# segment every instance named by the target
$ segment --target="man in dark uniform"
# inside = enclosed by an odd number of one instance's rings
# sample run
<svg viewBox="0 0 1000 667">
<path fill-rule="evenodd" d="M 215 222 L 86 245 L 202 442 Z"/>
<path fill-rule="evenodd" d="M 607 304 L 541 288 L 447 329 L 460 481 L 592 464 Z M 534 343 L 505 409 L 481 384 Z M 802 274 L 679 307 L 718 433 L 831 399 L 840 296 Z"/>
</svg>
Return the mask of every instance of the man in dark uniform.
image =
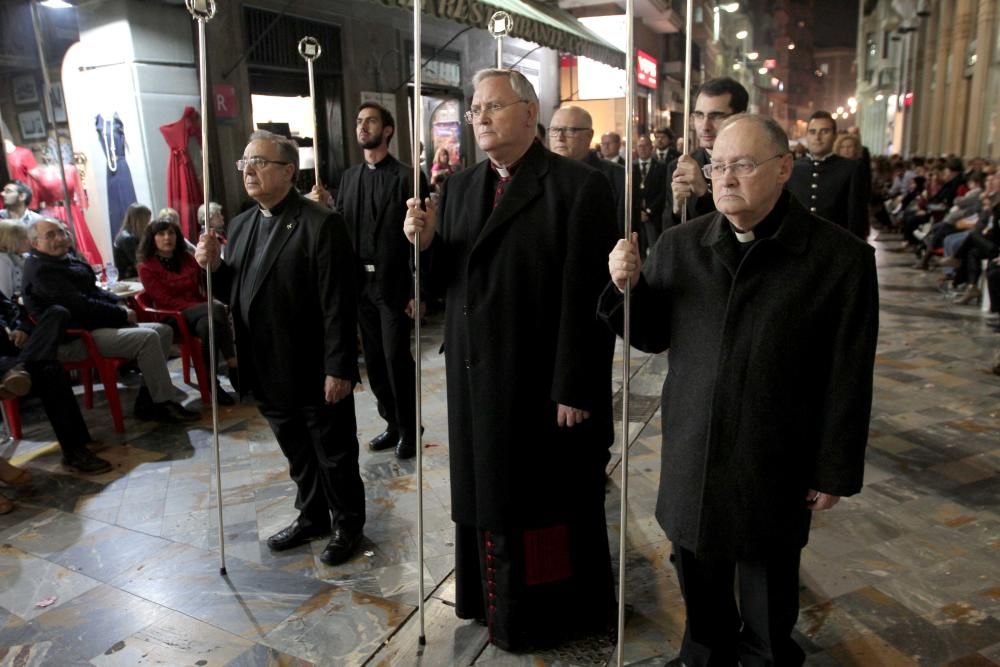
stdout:
<svg viewBox="0 0 1000 667">
<path fill-rule="evenodd" d="M 551 151 L 570 159 L 581 161 L 604 174 L 612 187 L 616 217 L 620 235 L 624 230 L 625 169 L 616 163 L 603 159 L 594 151 L 589 148 L 593 135 L 592 118 L 589 113 L 581 107 L 571 105 L 562 107 L 555 112 L 550 122 L 549 134 Z M 633 220 L 638 222 L 638 208 L 633 201 Z"/>
<path fill-rule="evenodd" d="M 686 628 L 679 657 L 667 665 L 802 665 L 805 653 L 790 637 L 798 615 L 800 551 L 807 542 L 811 515 L 861 490 L 871 405 L 878 318 L 878 293 L 873 249 L 841 228 L 809 213 L 782 187 L 794 168 L 785 132 L 772 118 L 743 114 L 724 123 L 715 142 L 710 170 L 717 211 L 666 231 L 643 267 L 634 244 L 622 240 L 608 258 L 612 281 L 600 299 L 599 314 L 620 334 L 624 322 L 622 289 L 632 284 L 631 341 L 637 348 L 654 354 L 669 349 L 670 372 L 663 387 L 662 463 L 656 517 L 674 546 L 674 560 L 686 606 Z M 738 572 L 739 603 L 733 593 Z"/>
<path fill-rule="evenodd" d="M 289 464 L 290 477 L 296 483 L 298 518 L 266 541 L 275 552 L 305 544 L 311 539 L 333 533 L 320 558 L 324 564 L 336 565 L 349 559 L 359 544 L 365 519 L 365 499 L 358 461 L 359 451 L 352 389 L 359 380 L 356 344 L 357 305 L 355 275 L 356 266 L 342 216 L 300 195 L 293 186 L 298 168 L 298 149 L 292 141 L 266 131 L 254 132 L 237 166 L 242 172 L 245 190 L 259 204 L 232 219 L 224 262 L 220 257 L 220 242 L 211 232 L 201 236 L 195 255 L 201 267 L 211 267 L 218 285 L 217 295 L 230 305 L 235 327 L 240 369 L 240 391 L 252 390 Z"/>
<path fill-rule="evenodd" d="M 715 210 L 710 181 L 705 179 L 701 170 L 710 160 L 716 134 L 723 120 L 733 114 L 745 112 L 749 101 L 749 94 L 739 83 L 730 78 L 717 78 L 705 82 L 699 89 L 692 114 L 692 119 L 700 147 L 689 155 L 682 155 L 668 165 L 666 177 L 671 186 L 666 189 L 664 209 L 662 215 L 662 231 L 681 223 L 680 211 L 674 212 L 676 200 L 686 201 L 688 221 Z"/>
<path fill-rule="evenodd" d="M 652 158 L 654 146 L 647 136 L 640 136 L 636 143 L 637 160 L 633 164 L 633 196 L 641 213 L 635 222 L 640 235 L 640 245 L 643 256 L 655 243 L 661 232 L 661 228 L 666 186 L 666 165 Z"/>
<path fill-rule="evenodd" d="M 412 197 L 412 168 L 396 160 L 387 150 L 395 131 L 394 119 L 388 110 L 373 102 L 360 104 L 356 119 L 356 134 L 364 156 L 364 163 L 353 166 L 344 173 L 337 194 L 336 209 L 344 215 L 352 245 L 360 264 L 359 322 L 369 384 L 376 398 L 379 413 L 387 423 L 385 431 L 368 443 L 372 452 L 393 448 L 398 459 L 415 456 L 415 365 L 411 350 L 412 276 L 409 269 L 410 246 L 399 231 L 398 221 L 405 216 L 407 200 Z M 421 177 L 421 197 L 428 195 L 426 185 Z"/>
<path fill-rule="evenodd" d="M 867 238 L 869 230 L 868 203 L 870 196 L 870 183 L 866 177 L 867 171 L 860 166 L 860 162 L 844 158 L 834 153 L 833 148 L 837 133 L 836 122 L 827 111 L 816 111 L 810 118 L 807 128 L 806 142 L 809 153 L 795 162 L 791 178 L 785 186 L 805 208 L 815 215 L 826 219 L 847 229 L 863 240 Z"/>
<path fill-rule="evenodd" d="M 516 70 L 483 70 L 474 77 L 475 91 L 467 117 L 489 159 L 450 177 L 438 205 L 412 200 L 403 229 L 412 242 L 419 231 L 422 249 L 429 250 L 430 279 L 447 290 L 445 335 L 452 509 L 455 526 L 456 615 L 486 620 L 492 642 L 506 650 L 521 650 L 576 634 L 603 631 L 614 618 L 614 591 L 604 513 L 605 469 L 613 436 L 611 385 L 612 336 L 594 316 L 594 306 L 603 286 L 603 267 L 615 237 L 612 190 L 602 173 L 551 152 L 534 140 L 539 101 L 530 83 Z"/>
<path fill-rule="evenodd" d="M 675 135 L 671 129 L 667 127 L 661 127 L 654 130 L 655 159 L 664 165 L 668 165 L 672 161 L 680 156 L 680 154 L 675 145 L 676 141 Z"/>
<path fill-rule="evenodd" d="M 616 132 L 607 132 L 602 135 L 600 145 L 601 157 L 606 160 L 623 167 L 626 162 L 620 153 L 622 140 L 620 135 Z"/>
</svg>

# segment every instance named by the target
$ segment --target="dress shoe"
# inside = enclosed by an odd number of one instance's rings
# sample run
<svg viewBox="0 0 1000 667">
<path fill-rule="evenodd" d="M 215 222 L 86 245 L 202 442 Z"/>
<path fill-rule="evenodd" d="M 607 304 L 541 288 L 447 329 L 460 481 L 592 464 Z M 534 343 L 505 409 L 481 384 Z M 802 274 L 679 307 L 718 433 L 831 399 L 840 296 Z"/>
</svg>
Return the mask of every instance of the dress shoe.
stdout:
<svg viewBox="0 0 1000 667">
<path fill-rule="evenodd" d="M 227 375 L 232 386 L 234 391 L 238 394 L 240 393 L 239 376 L 239 371 L 237 366 L 229 366 L 227 369 Z"/>
<path fill-rule="evenodd" d="M 72 452 L 63 454 L 62 465 L 69 467 L 86 474 L 100 474 L 111 470 L 112 466 L 109 462 L 95 455 L 84 447 Z"/>
<path fill-rule="evenodd" d="M 320 555 L 320 559 L 324 564 L 332 566 L 341 564 L 349 560 L 359 545 L 363 536 L 361 531 L 354 533 L 342 528 L 337 528 L 329 542 Z"/>
<path fill-rule="evenodd" d="M 400 439 L 396 445 L 395 450 L 395 456 L 399 459 L 408 459 L 414 457 L 416 454 L 416 444 L 414 441 L 406 439 Z"/>
<path fill-rule="evenodd" d="M 0 399 L 7 399 L 24 396 L 31 390 L 31 377 L 20 363 L 9 370 L 0 380 Z"/>
<path fill-rule="evenodd" d="M 224 406 L 233 406 L 236 402 L 234 398 L 222 388 L 221 384 L 216 379 L 216 398 L 219 405 Z"/>
<path fill-rule="evenodd" d="M 290 549 L 299 546 L 319 537 L 329 534 L 329 529 L 318 528 L 306 528 L 301 525 L 298 520 L 294 520 L 290 525 L 271 536 L 267 540 L 268 547 L 273 551 L 281 551 Z"/>
<path fill-rule="evenodd" d="M 395 447 L 399 436 L 397 431 L 390 429 L 388 429 L 369 442 L 368 446 L 370 451 L 381 451 Z"/>
</svg>

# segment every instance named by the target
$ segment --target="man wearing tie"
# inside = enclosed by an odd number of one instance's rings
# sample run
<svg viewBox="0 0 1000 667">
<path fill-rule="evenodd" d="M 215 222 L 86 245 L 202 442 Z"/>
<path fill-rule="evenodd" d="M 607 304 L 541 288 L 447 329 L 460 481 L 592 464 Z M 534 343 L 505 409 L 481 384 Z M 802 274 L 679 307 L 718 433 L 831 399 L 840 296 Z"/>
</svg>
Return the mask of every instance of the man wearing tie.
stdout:
<svg viewBox="0 0 1000 667">
<path fill-rule="evenodd" d="M 647 136 L 639 136 L 636 146 L 638 160 L 633 167 L 633 197 L 638 201 L 639 213 L 640 250 L 643 255 L 654 245 L 660 234 L 666 186 L 666 165 L 652 158 L 653 144 Z"/>
<path fill-rule="evenodd" d="M 676 139 L 672 130 L 667 127 L 662 127 L 654 130 L 655 155 L 655 159 L 665 165 L 666 165 L 681 155 L 676 147 Z"/>
</svg>

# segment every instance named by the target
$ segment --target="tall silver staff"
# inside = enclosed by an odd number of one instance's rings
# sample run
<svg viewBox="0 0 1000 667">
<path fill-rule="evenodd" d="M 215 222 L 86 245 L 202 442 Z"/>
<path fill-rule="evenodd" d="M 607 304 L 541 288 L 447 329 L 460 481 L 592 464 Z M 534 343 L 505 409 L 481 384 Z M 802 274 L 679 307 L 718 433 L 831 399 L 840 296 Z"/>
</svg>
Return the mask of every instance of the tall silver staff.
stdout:
<svg viewBox="0 0 1000 667">
<path fill-rule="evenodd" d="M 313 63 L 321 56 L 322 48 L 318 40 L 310 36 L 305 36 L 298 43 L 298 54 L 306 61 L 308 73 L 312 124 L 313 144 L 314 177 L 316 186 L 321 187 L 319 167 L 320 158 L 318 125 L 316 107 L 315 80 Z"/>
<path fill-rule="evenodd" d="M 628 510 L 629 429 L 630 357 L 630 332 L 631 290 L 630 281 L 626 281 L 624 296 L 622 403 L 620 522 L 618 614 L 617 625 L 617 665 L 624 666 L 625 629 L 626 557 Z M 626 241 L 631 242 L 633 221 L 632 217 L 633 181 L 632 154 L 633 149 L 635 84 L 636 75 L 634 37 L 634 0 L 626 0 L 626 64 L 625 137 L 625 216 L 624 231 Z"/>
<path fill-rule="evenodd" d="M 488 24 L 488 31 L 492 34 L 496 41 L 497 45 L 497 69 L 503 69 L 503 40 L 509 33 L 512 27 L 512 18 L 507 12 L 501 11 L 497 11 L 491 17 Z"/>
<path fill-rule="evenodd" d="M 416 232 L 414 242 L 414 283 L 415 395 L 416 471 L 417 499 L 418 567 L 418 593 L 419 645 L 426 645 L 425 622 L 423 498 L 423 469 L 422 465 L 423 451 L 422 437 L 421 330 L 421 266 L 420 233 Z M 412 127 L 411 135 L 413 167 L 413 196 L 419 200 L 421 193 L 420 149 L 422 132 L 421 107 L 422 103 L 421 0 L 413 0 L 413 57 L 414 81 Z"/>
<path fill-rule="evenodd" d="M 691 71 L 693 16 L 693 0 L 687 0 L 685 20 L 686 21 L 685 58 L 684 114 L 683 123 L 682 154 L 689 155 L 689 126 L 691 99 Z M 687 198 L 674 198 L 674 213 L 680 213 L 682 224 L 687 221 Z"/>
<path fill-rule="evenodd" d="M 210 229 L 208 224 L 210 196 L 209 149 L 208 134 L 209 108 L 206 38 L 206 23 L 215 16 L 216 9 L 215 0 L 186 0 L 186 7 L 198 25 L 201 110 L 203 196 L 206 215 L 206 230 Z M 216 365 L 217 361 L 212 310 L 214 306 L 212 271 L 206 269 L 206 296 L 209 309 L 208 325 L 209 365 L 209 379 L 211 387 L 211 404 L 218 516 L 218 535 L 220 555 L 220 575 L 226 575 L 222 485 L 217 392 Z"/>
</svg>

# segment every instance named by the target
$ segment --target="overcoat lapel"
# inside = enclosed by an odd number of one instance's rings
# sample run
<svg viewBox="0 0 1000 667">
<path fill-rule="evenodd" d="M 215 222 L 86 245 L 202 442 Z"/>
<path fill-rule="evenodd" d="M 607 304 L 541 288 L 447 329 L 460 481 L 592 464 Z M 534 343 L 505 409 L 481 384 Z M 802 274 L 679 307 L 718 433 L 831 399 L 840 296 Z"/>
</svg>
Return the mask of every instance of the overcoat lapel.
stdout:
<svg viewBox="0 0 1000 667">
<path fill-rule="evenodd" d="M 300 225 L 301 205 L 296 196 L 290 203 L 287 213 L 280 222 L 278 227 L 273 230 L 260 265 L 260 274 L 255 281 L 248 305 L 252 304 L 253 301 L 267 277 L 282 249 L 289 239 L 297 230 Z"/>
<path fill-rule="evenodd" d="M 545 149 L 537 145 L 532 145 L 508 186 L 504 195 L 485 223 L 473 248 L 472 253 L 489 237 L 502 229 L 521 211 L 543 194 L 541 182 L 548 170 L 548 163 L 545 153 Z M 482 182 L 478 191 L 482 193 L 486 182 Z M 485 197 L 480 197 L 480 207 L 484 205 Z M 486 171 L 484 169 L 481 180 L 485 181 Z"/>
</svg>

